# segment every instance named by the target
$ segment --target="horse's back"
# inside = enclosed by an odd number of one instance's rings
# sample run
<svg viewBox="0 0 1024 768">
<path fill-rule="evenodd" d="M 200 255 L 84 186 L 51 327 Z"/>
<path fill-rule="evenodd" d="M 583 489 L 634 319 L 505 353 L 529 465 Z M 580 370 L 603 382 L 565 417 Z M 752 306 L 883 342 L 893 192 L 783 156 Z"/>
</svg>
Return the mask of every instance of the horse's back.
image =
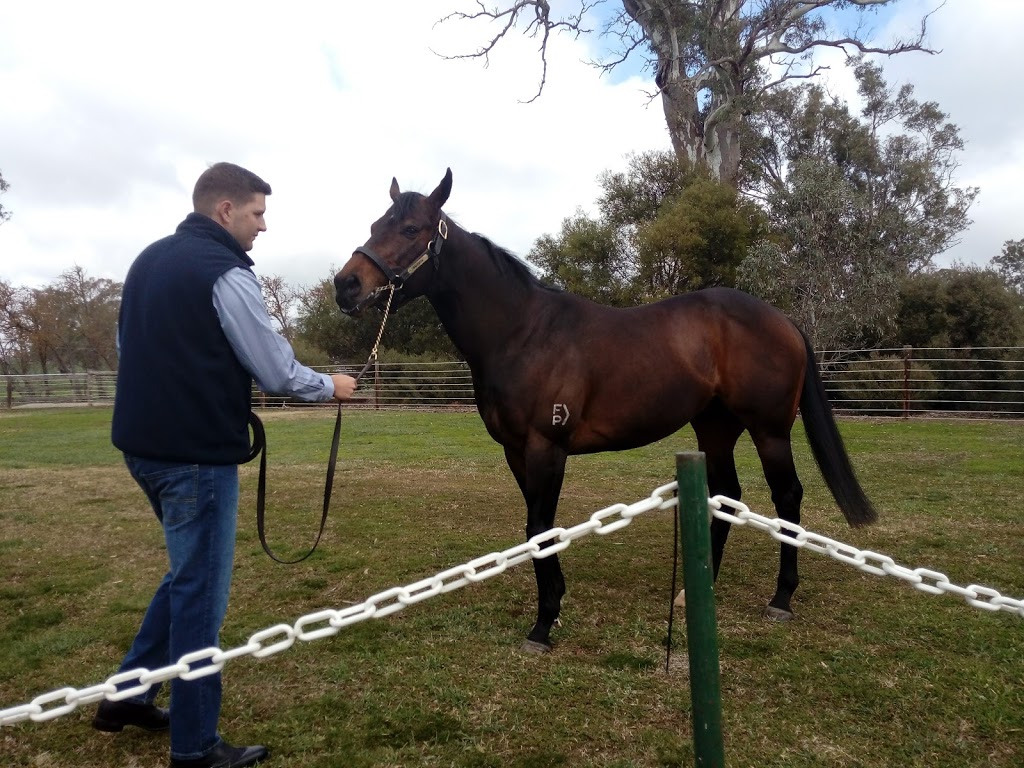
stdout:
<svg viewBox="0 0 1024 768">
<path fill-rule="evenodd" d="M 671 359 L 693 371 L 694 375 L 727 376 L 733 370 L 733 377 L 742 376 L 739 366 L 803 368 L 805 346 L 800 331 L 784 313 L 758 298 L 733 288 L 717 287 L 683 294 L 633 308 L 619 309 L 592 304 L 579 308 L 583 315 L 576 331 L 586 342 L 591 355 L 610 350 L 615 356 L 625 359 L 655 356 L 664 363 Z"/>
</svg>

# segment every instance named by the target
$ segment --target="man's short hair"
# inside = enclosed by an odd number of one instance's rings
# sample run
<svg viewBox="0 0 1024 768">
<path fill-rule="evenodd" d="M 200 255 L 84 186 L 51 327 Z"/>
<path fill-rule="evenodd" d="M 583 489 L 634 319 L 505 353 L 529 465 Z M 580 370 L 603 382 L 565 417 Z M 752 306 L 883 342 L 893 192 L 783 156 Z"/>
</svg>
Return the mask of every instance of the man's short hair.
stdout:
<svg viewBox="0 0 1024 768">
<path fill-rule="evenodd" d="M 260 177 L 244 168 L 228 162 L 219 162 L 212 165 L 202 173 L 196 183 L 192 196 L 194 211 L 209 214 L 220 201 L 227 199 L 236 204 L 240 205 L 249 201 L 253 195 L 260 193 L 267 195 L 271 194 L 271 187 Z"/>
</svg>

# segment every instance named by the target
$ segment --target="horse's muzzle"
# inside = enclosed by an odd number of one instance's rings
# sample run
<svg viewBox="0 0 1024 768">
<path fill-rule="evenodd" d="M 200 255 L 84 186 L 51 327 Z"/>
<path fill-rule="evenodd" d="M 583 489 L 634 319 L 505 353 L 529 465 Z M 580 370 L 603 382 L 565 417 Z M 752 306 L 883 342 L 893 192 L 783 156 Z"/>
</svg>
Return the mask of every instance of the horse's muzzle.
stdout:
<svg viewBox="0 0 1024 768">
<path fill-rule="evenodd" d="M 334 277 L 335 295 L 336 303 L 344 314 L 352 316 L 359 316 L 363 308 L 358 298 L 362 288 L 361 283 L 357 275 L 349 275 L 344 277 L 339 274 Z"/>
</svg>

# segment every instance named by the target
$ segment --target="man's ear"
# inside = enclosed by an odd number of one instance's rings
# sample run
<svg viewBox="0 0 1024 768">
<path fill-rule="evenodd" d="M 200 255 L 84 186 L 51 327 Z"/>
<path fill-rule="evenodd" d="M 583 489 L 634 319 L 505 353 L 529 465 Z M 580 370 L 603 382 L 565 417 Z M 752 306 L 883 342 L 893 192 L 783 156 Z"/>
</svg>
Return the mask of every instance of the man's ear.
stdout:
<svg viewBox="0 0 1024 768">
<path fill-rule="evenodd" d="M 224 199 L 217 204 L 214 208 L 214 219 L 220 224 L 225 225 L 230 222 L 234 207 L 232 203 L 229 199 Z"/>
</svg>

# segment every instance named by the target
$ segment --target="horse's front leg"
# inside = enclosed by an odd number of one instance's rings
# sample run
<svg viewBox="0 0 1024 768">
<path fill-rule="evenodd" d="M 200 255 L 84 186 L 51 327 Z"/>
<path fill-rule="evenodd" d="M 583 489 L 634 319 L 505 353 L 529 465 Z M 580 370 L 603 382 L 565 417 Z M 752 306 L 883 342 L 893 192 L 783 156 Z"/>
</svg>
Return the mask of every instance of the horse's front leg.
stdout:
<svg viewBox="0 0 1024 768">
<path fill-rule="evenodd" d="M 547 442 L 537 441 L 536 445 L 530 443 L 522 454 L 513 454 L 506 448 L 506 458 L 518 482 L 527 506 L 527 540 L 553 528 L 560 491 L 564 477 L 566 454 L 563 450 Z M 522 647 L 525 651 L 544 653 L 551 650 L 550 631 L 560 613 L 561 600 L 565 592 L 565 584 L 557 554 L 533 560 L 538 592 L 538 618 Z"/>
</svg>

